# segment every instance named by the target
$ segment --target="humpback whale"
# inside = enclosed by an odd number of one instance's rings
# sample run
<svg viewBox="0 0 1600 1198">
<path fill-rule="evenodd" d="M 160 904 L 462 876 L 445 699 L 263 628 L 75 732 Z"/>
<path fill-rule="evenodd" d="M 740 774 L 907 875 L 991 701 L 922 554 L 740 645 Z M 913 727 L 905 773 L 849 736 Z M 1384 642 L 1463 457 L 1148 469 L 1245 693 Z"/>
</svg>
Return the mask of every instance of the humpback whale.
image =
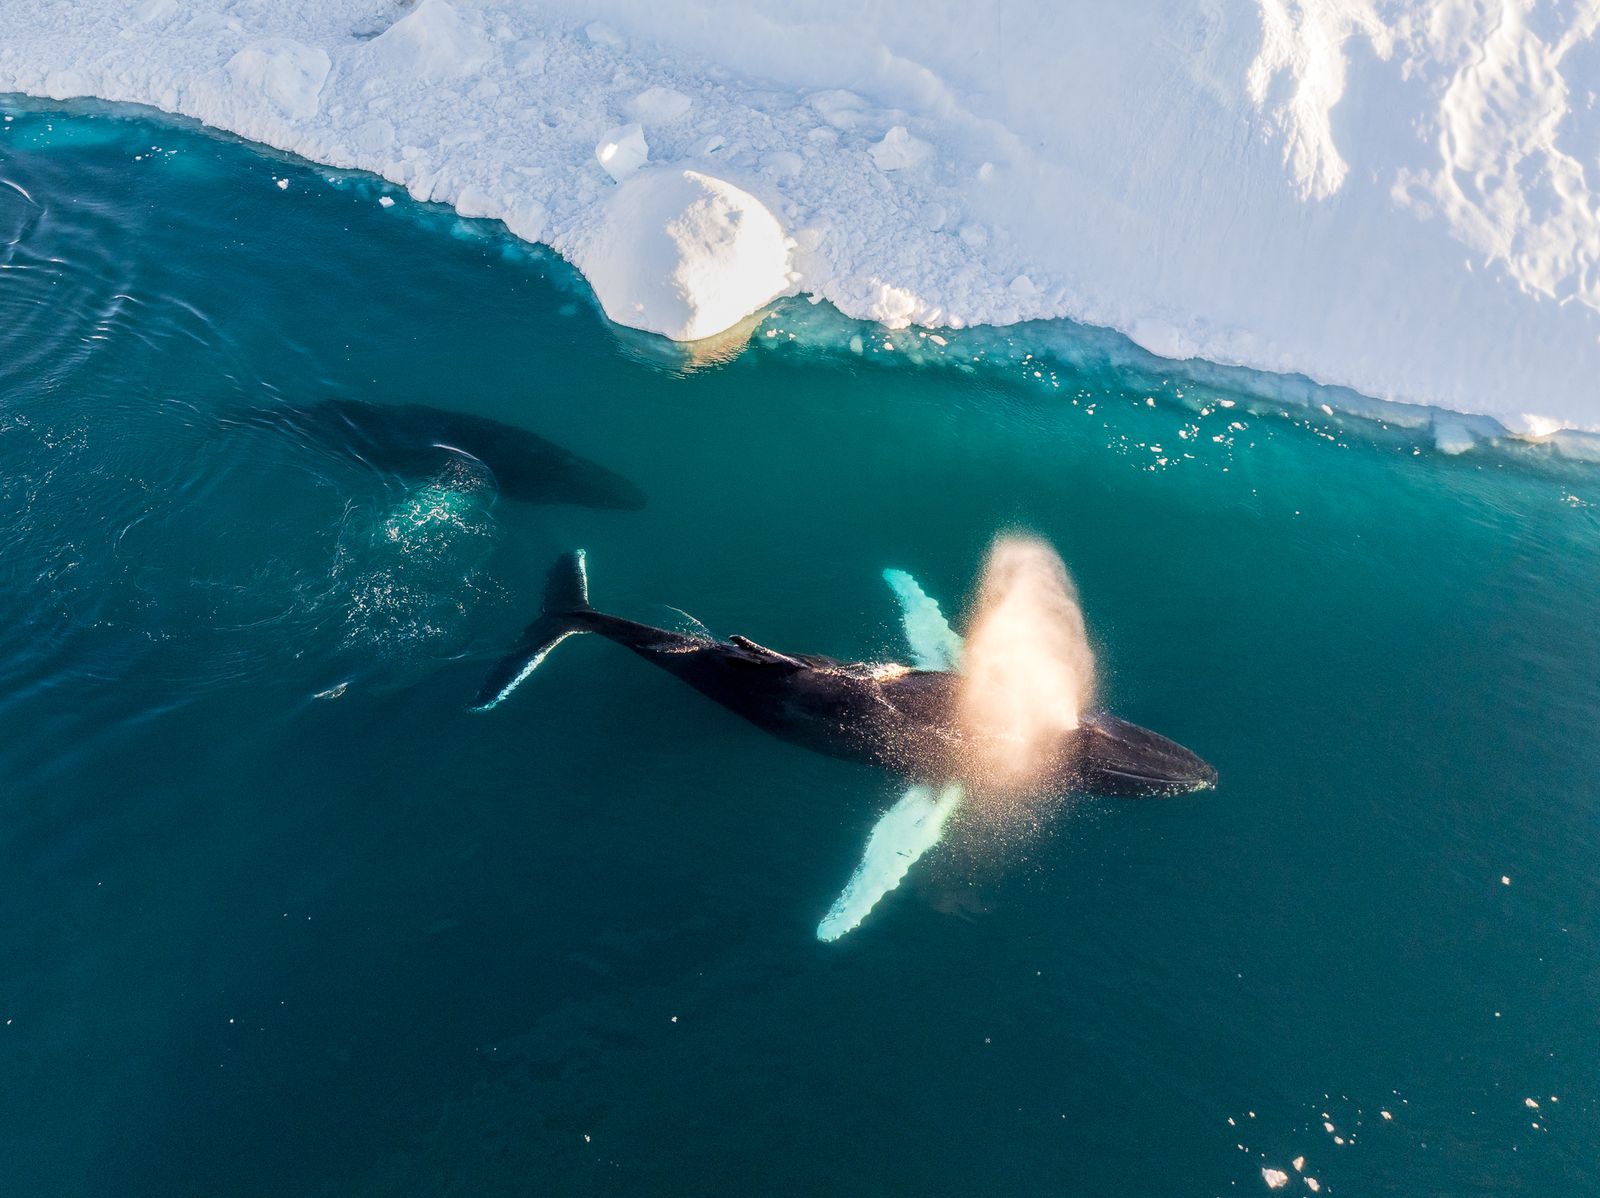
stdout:
<svg viewBox="0 0 1600 1198">
<path fill-rule="evenodd" d="M 629 480 L 530 431 L 489 418 L 417 404 L 381 404 L 345 399 L 334 399 L 313 403 L 249 408 L 237 423 L 291 431 L 332 451 L 366 462 L 382 471 L 413 479 L 433 477 L 453 457 L 465 456 L 477 462 L 493 476 L 499 493 L 508 500 L 538 504 L 565 504 L 614 510 L 640 510 L 645 502 L 643 494 Z"/>
<path fill-rule="evenodd" d="M 510 651 L 489 672 L 472 706 L 483 711 L 499 705 L 568 637 L 591 632 L 619 644 L 767 732 L 790 743 L 834 757 L 885 769 L 912 782 L 912 787 L 876 827 L 861 867 L 817 933 L 831 940 L 851 929 L 937 839 L 974 780 L 963 777 L 972 733 L 957 716 L 958 674 L 950 668 L 847 662 L 820 655 L 778 652 L 737 634 L 726 640 L 654 627 L 597 611 L 589 602 L 585 556 L 581 550 L 563 555 L 548 572 L 541 612 Z M 1215 785 L 1216 770 L 1190 750 L 1161 735 L 1102 711 L 1093 711 L 1058 737 L 1041 784 L 1052 792 L 1115 797 L 1171 796 Z M 914 629 L 907 602 L 907 626 L 924 646 L 917 655 L 949 667 L 960 650 L 960 640 L 924 602 L 920 627 Z M 889 571 L 889 580 L 903 600 L 925 598 L 910 576 Z"/>
</svg>

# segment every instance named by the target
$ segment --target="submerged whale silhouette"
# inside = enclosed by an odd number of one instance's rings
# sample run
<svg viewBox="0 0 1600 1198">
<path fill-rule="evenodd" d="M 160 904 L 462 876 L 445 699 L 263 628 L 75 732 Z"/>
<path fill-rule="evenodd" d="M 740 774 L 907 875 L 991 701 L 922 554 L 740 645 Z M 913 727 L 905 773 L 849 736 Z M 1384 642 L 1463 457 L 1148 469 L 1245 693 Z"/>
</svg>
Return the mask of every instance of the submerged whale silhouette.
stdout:
<svg viewBox="0 0 1600 1198">
<path fill-rule="evenodd" d="M 473 706 L 481 710 L 496 706 L 516 688 L 559 642 L 576 633 L 596 633 L 629 649 L 778 738 L 835 757 L 886 768 L 914 780 L 935 781 L 960 777 L 964 734 L 955 715 L 958 674 L 891 664 L 848 663 L 820 655 L 779 653 L 736 634 L 726 641 L 654 627 L 598 612 L 588 604 L 584 556 L 580 551 L 562 556 L 548 574 L 543 610 L 511 651 L 490 671 Z M 1217 772 L 1196 754 L 1164 736 L 1104 712 L 1093 712 L 1060 737 L 1043 784 L 1053 790 L 1121 797 L 1172 795 L 1213 786 Z"/>
<path fill-rule="evenodd" d="M 334 398 L 323 402 L 249 408 L 238 421 L 243 424 L 291 431 L 326 448 L 368 463 L 380 470 L 410 478 L 432 477 L 454 456 L 470 457 L 492 474 L 500 494 L 511 501 L 540 504 L 564 504 L 615 510 L 640 510 L 646 502 L 641 491 L 627 479 L 532 432 L 493 419 L 416 404 L 389 405 Z"/>
</svg>

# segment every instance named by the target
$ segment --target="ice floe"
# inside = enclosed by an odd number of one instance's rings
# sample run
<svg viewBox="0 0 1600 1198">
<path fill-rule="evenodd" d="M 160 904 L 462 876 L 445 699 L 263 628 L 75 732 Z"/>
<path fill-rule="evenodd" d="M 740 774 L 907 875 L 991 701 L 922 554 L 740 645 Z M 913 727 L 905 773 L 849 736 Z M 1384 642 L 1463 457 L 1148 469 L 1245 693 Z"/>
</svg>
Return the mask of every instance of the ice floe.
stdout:
<svg viewBox="0 0 1600 1198">
<path fill-rule="evenodd" d="M 716 333 L 786 290 L 829 300 L 851 317 L 944 328 L 1067 317 L 1120 330 L 1156 354 L 1300 375 L 1351 389 L 1336 407 L 1373 397 L 1493 416 L 1509 431 L 1537 440 L 1600 425 L 1600 196 L 1592 150 L 1600 131 L 1600 4 L 1585 0 L 1545 11 L 1464 0 L 1223 0 L 1202 6 L 1163 0 L 1084 8 L 1026 0 L 1005 7 L 828 1 L 784 9 L 718 0 L 317 0 L 82 1 L 71 5 L 0 0 L 0 91 L 150 104 L 335 167 L 369 169 L 421 198 L 504 220 L 517 236 L 545 241 L 592 275 L 609 314 L 675 337 Z M 711 179 L 730 216 L 675 240 L 676 296 L 661 309 L 638 286 L 660 257 L 621 268 L 633 242 L 600 251 L 596 243 L 620 231 L 619 190 L 659 168 Z M 1434 429 L 1439 450 L 1458 453 L 1482 435 L 1472 423 L 1443 420 Z M 639 252 L 661 254 L 653 206 Z M 759 237 L 723 236 L 749 212 Z"/>
</svg>

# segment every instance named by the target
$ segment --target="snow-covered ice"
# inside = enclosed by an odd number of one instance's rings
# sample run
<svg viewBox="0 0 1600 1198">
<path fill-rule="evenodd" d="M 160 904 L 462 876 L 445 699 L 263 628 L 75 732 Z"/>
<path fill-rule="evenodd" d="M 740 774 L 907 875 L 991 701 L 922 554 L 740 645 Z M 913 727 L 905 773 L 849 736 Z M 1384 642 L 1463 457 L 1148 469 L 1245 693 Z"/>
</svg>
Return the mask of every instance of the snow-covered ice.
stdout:
<svg viewBox="0 0 1600 1198">
<path fill-rule="evenodd" d="M 332 166 L 368 169 L 424 198 L 504 221 L 515 235 L 548 243 L 588 272 L 612 318 L 677 337 L 717 332 L 782 291 L 828 299 L 851 317 L 945 328 L 1067 317 L 1120 330 L 1156 354 L 1302 374 L 1372 396 L 1488 415 L 1527 435 L 1600 426 L 1600 0 L 1547 4 L 1526 0 L 1133 0 L 1113 7 L 1084 0 L 937 0 L 756 6 L 724 0 L 295 0 L 73 0 L 0 0 L 0 89 L 59 99 L 87 96 L 155 105 Z M 618 204 L 624 188 L 689 173 L 726 222 L 677 219 L 644 192 Z M 642 275 L 666 236 L 678 258 L 672 298 L 646 294 Z M 1475 426 L 1441 422 L 1440 448 L 1463 448 Z M 727 236 L 748 214 L 760 236 Z"/>
<path fill-rule="evenodd" d="M 661 333 L 676 340 L 695 341 L 724 331 L 789 288 L 790 241 L 773 215 L 757 198 L 728 182 L 698 171 L 669 166 L 641 172 L 636 167 L 600 206 L 600 218 L 569 246 L 570 257 L 589 280 L 609 318 L 622 324 Z"/>
</svg>

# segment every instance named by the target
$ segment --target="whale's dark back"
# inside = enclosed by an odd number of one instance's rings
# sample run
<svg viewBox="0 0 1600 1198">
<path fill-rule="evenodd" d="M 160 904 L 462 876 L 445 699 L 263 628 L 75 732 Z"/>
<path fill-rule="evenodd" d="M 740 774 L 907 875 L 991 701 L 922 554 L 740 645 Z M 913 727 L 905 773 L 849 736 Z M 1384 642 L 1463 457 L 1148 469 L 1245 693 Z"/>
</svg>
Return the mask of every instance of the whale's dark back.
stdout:
<svg viewBox="0 0 1600 1198">
<path fill-rule="evenodd" d="M 493 476 L 500 494 L 507 499 L 525 503 L 573 505 L 612 510 L 639 510 L 645 504 L 643 493 L 625 477 L 525 429 L 485 417 L 417 404 L 377 404 L 345 399 L 333 399 L 313 404 L 252 408 L 242 421 L 256 426 L 288 429 L 328 450 L 368 463 L 378 470 L 412 479 L 434 475 L 453 455 L 464 455 L 483 465 Z"/>
<path fill-rule="evenodd" d="M 833 757 L 883 767 L 918 780 L 966 779 L 962 731 L 956 712 L 960 681 L 956 674 L 895 666 L 845 663 L 825 656 L 775 652 L 738 635 L 726 641 L 659 628 L 600 612 L 590 605 L 584 554 L 579 550 L 559 557 L 547 575 L 542 610 L 511 650 L 492 667 L 473 704 L 482 711 L 500 704 L 562 641 L 576 634 L 593 633 L 621 645 L 778 739 Z M 1171 795 L 1214 785 L 1217 771 L 1189 750 L 1160 735 L 1102 712 L 1093 712 L 1061 736 L 1043 784 L 1059 793 L 1074 791 L 1117 797 Z"/>
</svg>

